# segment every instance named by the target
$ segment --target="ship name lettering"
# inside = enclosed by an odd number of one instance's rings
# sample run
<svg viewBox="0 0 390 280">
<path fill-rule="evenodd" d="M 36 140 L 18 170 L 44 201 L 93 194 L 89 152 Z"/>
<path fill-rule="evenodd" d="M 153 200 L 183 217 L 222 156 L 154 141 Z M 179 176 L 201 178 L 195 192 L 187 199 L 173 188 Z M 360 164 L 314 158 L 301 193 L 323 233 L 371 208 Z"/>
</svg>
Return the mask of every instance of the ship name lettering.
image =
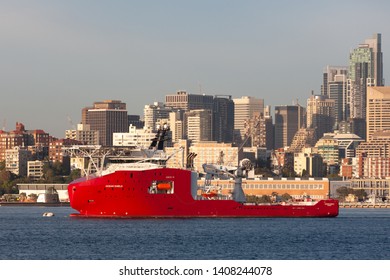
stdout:
<svg viewBox="0 0 390 280">
<path fill-rule="evenodd" d="M 109 188 L 123 188 L 123 185 L 107 185 L 104 187 Z"/>
</svg>

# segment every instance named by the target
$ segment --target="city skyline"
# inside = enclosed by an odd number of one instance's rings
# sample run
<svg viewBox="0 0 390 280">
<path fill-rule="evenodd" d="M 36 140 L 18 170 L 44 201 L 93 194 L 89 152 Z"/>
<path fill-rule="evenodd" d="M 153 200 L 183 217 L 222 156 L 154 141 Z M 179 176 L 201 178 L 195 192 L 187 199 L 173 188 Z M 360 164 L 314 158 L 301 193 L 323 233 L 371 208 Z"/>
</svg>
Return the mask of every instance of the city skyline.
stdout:
<svg viewBox="0 0 390 280">
<path fill-rule="evenodd" d="M 381 33 L 385 82 L 388 78 L 387 65 L 390 42 L 386 12 L 390 4 L 385 1 L 364 2 L 354 1 L 315 3 L 280 1 L 273 3 L 258 1 L 231 2 L 227 1 L 199 1 L 162 3 L 158 1 L 135 2 L 71 1 L 56 2 L 48 1 L 2 1 L 0 5 L 0 50 L 2 54 L 0 89 L 3 99 L 0 103 L 0 125 L 8 130 L 13 130 L 17 121 L 22 122 L 29 129 L 42 129 L 54 136 L 62 138 L 65 130 L 70 128 L 69 117 L 75 125 L 81 121 L 80 110 L 94 101 L 119 100 L 127 104 L 128 113 L 142 115 L 143 106 L 158 101 L 164 101 L 165 96 L 182 89 L 193 94 L 230 95 L 234 98 L 249 96 L 264 99 L 264 105 L 291 105 L 296 98 L 305 107 L 312 90 L 319 95 L 323 72 L 327 65 L 348 66 L 349 52 L 375 33 Z"/>
</svg>

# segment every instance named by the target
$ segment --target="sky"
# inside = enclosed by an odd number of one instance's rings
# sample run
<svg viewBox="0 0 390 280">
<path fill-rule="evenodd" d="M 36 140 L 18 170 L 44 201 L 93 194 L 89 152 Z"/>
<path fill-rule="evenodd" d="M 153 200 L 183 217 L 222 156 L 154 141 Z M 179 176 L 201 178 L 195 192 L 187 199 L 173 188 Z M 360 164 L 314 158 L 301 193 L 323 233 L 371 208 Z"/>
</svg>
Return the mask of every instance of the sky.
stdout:
<svg viewBox="0 0 390 280">
<path fill-rule="evenodd" d="M 181 89 L 193 94 L 230 95 L 234 98 L 249 96 L 264 99 L 265 105 L 280 105 L 291 104 L 296 99 L 304 106 L 311 93 L 320 94 L 323 70 L 327 65 L 347 66 L 350 52 L 366 39 L 372 37 L 374 33 L 381 33 L 385 83 L 390 80 L 388 68 L 390 53 L 390 1 L 351 1 L 347 0 L 337 1 L 284 1 L 174 0 L 156 1 L 106 0 L 40 0 L 0 0 L 0 129 L 13 130 L 16 122 L 22 122 L 27 129 L 42 129 L 54 136 L 62 138 L 65 131 L 81 121 L 81 109 L 98 101 L 110 99 L 120 100 L 127 104 L 128 113 L 142 115 L 144 105 L 165 100 L 165 96 Z"/>
</svg>

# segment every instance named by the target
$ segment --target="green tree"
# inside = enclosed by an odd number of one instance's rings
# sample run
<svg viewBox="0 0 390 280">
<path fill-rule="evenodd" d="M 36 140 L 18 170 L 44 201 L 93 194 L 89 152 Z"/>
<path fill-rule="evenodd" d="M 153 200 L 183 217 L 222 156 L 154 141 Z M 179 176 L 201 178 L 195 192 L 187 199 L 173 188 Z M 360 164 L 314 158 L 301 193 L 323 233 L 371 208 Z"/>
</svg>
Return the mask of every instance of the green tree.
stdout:
<svg viewBox="0 0 390 280">
<path fill-rule="evenodd" d="M 258 203 L 271 203 L 271 199 L 270 196 L 266 195 L 264 195 L 260 197 L 258 201 Z"/>
<path fill-rule="evenodd" d="M 258 167 L 256 168 L 255 169 L 255 174 L 257 175 L 261 175 L 265 177 L 273 177 L 276 175 L 269 169 L 271 168 L 265 167 Z"/>
<path fill-rule="evenodd" d="M 301 177 L 310 177 L 310 173 L 305 169 L 304 170 L 303 168 Z"/>
<path fill-rule="evenodd" d="M 51 183 L 63 183 L 67 181 L 67 176 L 69 176 L 69 171 L 64 167 L 62 163 L 57 161 L 57 162 L 52 163 L 47 161 L 44 165 L 43 170 L 44 178 L 44 182 Z"/>
<path fill-rule="evenodd" d="M 15 190 L 13 181 L 16 177 L 16 175 L 6 170 L 1 170 L 0 173 L 0 190 L 1 194 L 8 194 L 15 193 Z"/>
<path fill-rule="evenodd" d="M 246 197 L 246 201 L 249 203 L 257 203 L 258 197 L 254 195 L 247 195 Z"/>
<path fill-rule="evenodd" d="M 62 163 L 57 161 L 52 164 L 52 168 L 56 176 L 63 175 L 68 175 L 65 173 L 67 173 Z"/>
<path fill-rule="evenodd" d="M 285 193 L 281 196 L 281 200 L 284 202 L 290 201 L 292 198 L 292 196 L 290 194 L 286 193 Z"/>
<path fill-rule="evenodd" d="M 281 172 L 283 177 L 296 177 L 296 172 L 295 174 L 294 167 L 290 164 L 285 164 L 282 169 Z"/>
<path fill-rule="evenodd" d="M 16 194 L 18 193 L 18 189 L 16 185 L 15 185 L 13 181 L 7 181 L 9 182 L 4 182 L 2 186 L 2 192 L 5 194 Z"/>
<path fill-rule="evenodd" d="M 357 189 L 359 190 L 354 190 L 354 193 L 353 194 L 357 197 L 359 201 L 363 201 L 366 200 L 367 196 L 368 196 L 366 192 L 362 189 Z"/>
<path fill-rule="evenodd" d="M 345 187 L 341 187 L 337 189 L 336 188 L 336 193 L 337 193 L 339 198 L 341 201 L 345 201 L 345 198 L 350 194 L 354 194 L 354 190 L 351 188 Z"/>
<path fill-rule="evenodd" d="M 5 170 L 1 170 L 0 173 L 0 183 L 5 182 L 7 182 L 13 180 L 16 176 L 12 172 Z"/>
<path fill-rule="evenodd" d="M 51 168 L 47 168 L 49 169 L 44 170 L 44 177 L 45 181 L 49 183 L 53 182 L 55 175 L 54 169 L 53 171 Z"/>
<path fill-rule="evenodd" d="M 81 177 L 81 170 L 79 169 L 75 169 L 71 171 L 70 175 L 66 178 L 65 182 L 68 183 Z"/>
</svg>

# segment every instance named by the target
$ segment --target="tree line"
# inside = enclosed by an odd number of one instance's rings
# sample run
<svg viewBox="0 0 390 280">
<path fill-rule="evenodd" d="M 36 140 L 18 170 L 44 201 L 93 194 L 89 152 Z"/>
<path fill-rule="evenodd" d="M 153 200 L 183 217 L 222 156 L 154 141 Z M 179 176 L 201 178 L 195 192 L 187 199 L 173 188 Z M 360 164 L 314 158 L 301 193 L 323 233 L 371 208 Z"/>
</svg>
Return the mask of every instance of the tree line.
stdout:
<svg viewBox="0 0 390 280">
<path fill-rule="evenodd" d="M 80 177 L 80 169 L 69 171 L 69 168 L 65 168 L 61 162 L 55 162 L 53 163 L 49 162 L 45 162 L 43 168 L 43 177 L 39 180 L 33 180 L 27 176 L 20 176 L 13 173 L 5 169 L 5 161 L 0 162 L 0 197 L 4 194 L 18 194 L 17 184 L 28 183 L 55 183 L 64 184 L 69 183 L 74 180 Z"/>
</svg>

